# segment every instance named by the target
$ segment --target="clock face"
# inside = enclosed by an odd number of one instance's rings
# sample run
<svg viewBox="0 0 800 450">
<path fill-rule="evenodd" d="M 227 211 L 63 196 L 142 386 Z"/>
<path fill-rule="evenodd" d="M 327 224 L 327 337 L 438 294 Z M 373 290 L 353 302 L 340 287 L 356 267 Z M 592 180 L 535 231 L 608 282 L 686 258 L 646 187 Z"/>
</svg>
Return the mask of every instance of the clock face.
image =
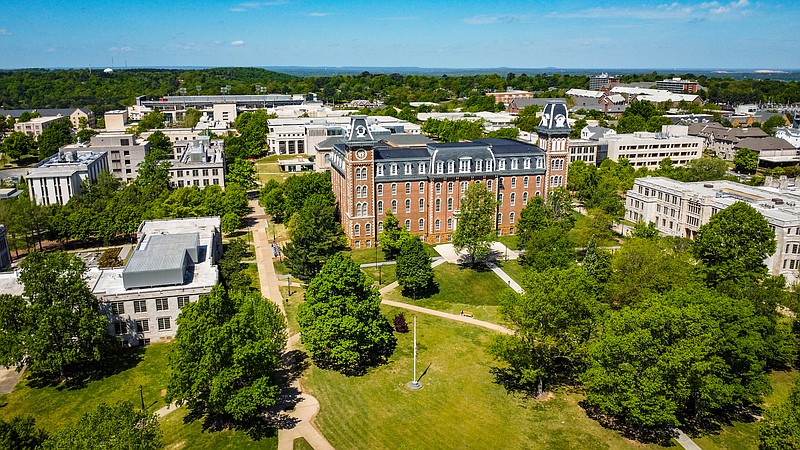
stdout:
<svg viewBox="0 0 800 450">
<path fill-rule="evenodd" d="M 362 160 L 363 160 L 366 158 L 367 154 L 365 150 L 363 149 L 359 149 L 356 153 L 356 155 L 357 159 Z"/>
</svg>

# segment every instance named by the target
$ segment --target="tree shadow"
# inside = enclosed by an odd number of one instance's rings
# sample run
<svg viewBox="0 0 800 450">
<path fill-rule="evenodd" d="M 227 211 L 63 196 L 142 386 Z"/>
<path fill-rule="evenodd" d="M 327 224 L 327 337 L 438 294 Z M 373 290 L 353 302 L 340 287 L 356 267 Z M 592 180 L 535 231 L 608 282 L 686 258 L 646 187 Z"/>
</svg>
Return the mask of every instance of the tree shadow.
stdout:
<svg viewBox="0 0 800 450">
<path fill-rule="evenodd" d="M 406 288 L 402 289 L 402 295 L 405 297 L 410 298 L 414 300 L 419 300 L 428 298 L 439 293 L 440 292 L 440 288 L 438 283 L 434 281 L 424 288 L 416 291 L 411 290 Z"/>
<path fill-rule="evenodd" d="M 731 426 L 735 422 L 752 423 L 758 420 L 756 416 L 761 414 L 763 410 L 757 407 L 748 408 L 744 407 L 736 407 L 715 412 L 713 415 L 700 417 L 681 417 L 680 419 L 682 424 L 681 429 L 687 434 L 691 436 L 708 435 L 715 435 L 719 434 L 724 426 Z"/>
<path fill-rule="evenodd" d="M 476 261 L 471 264 L 468 262 L 463 262 L 460 258 L 458 266 L 460 270 L 472 270 L 476 272 L 487 272 L 492 270 L 488 265 L 486 261 Z"/>
<path fill-rule="evenodd" d="M 66 369 L 70 377 L 65 381 L 60 379 L 60 374 L 51 374 L 31 375 L 28 385 L 34 388 L 55 387 L 59 390 L 79 390 L 84 388 L 92 381 L 100 380 L 136 367 L 143 359 L 145 351 L 143 347 L 135 347 L 133 348 L 122 348 L 114 351 L 106 357 L 98 361 L 71 365 Z"/>
<path fill-rule="evenodd" d="M 604 414 L 597 408 L 588 404 L 585 400 L 577 403 L 584 410 L 589 418 L 597 422 L 603 427 L 617 432 L 627 439 L 634 440 L 646 444 L 656 444 L 665 447 L 672 447 L 676 445 L 671 441 L 674 436 L 670 427 L 638 427 L 625 424 L 621 422 L 615 417 Z"/>
</svg>

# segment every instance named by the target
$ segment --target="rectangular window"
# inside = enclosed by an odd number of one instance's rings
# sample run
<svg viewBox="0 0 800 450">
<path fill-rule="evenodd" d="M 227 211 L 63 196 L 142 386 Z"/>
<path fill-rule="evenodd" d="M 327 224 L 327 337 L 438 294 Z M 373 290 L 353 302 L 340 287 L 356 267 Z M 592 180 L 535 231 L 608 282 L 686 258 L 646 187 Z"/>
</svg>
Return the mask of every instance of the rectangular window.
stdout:
<svg viewBox="0 0 800 450">
<path fill-rule="evenodd" d="M 189 303 L 189 296 L 181 296 L 177 297 L 178 308 L 180 309 L 181 308 L 185 305 Z"/>
<path fill-rule="evenodd" d="M 114 323 L 113 321 L 114 330 L 114 334 L 118 335 L 125 334 L 127 331 L 127 327 L 125 322 L 119 321 L 115 321 Z"/>
<path fill-rule="evenodd" d="M 135 313 L 139 313 L 146 312 L 147 310 L 146 301 L 144 300 L 136 300 L 135 302 L 134 300 L 134 305 Z"/>
<path fill-rule="evenodd" d="M 159 331 L 168 330 L 171 328 L 170 318 L 168 317 L 162 317 L 157 319 L 158 325 L 158 329 Z"/>
<path fill-rule="evenodd" d="M 149 332 L 149 320 L 147 319 L 144 319 L 135 321 L 138 334 L 139 333 Z"/>
<path fill-rule="evenodd" d="M 160 311 L 167 310 L 169 309 L 168 298 L 158 298 L 154 301 L 156 302 L 156 311 Z"/>
<path fill-rule="evenodd" d="M 124 303 L 122 302 L 112 302 L 111 304 L 110 302 L 111 309 L 113 314 L 124 314 Z"/>
</svg>

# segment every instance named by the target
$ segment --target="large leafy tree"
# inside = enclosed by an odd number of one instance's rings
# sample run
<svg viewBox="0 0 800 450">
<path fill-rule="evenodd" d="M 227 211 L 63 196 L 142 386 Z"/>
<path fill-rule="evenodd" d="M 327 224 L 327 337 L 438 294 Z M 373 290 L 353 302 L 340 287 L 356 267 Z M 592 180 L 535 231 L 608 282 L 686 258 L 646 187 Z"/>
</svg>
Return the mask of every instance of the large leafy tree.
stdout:
<svg viewBox="0 0 800 450">
<path fill-rule="evenodd" d="M 150 151 L 157 151 L 160 158 L 157 159 L 165 159 L 169 156 L 163 156 L 165 155 L 171 155 L 173 151 L 173 146 L 171 141 L 161 130 L 156 130 L 146 139 L 150 144 Z"/>
<path fill-rule="evenodd" d="M 234 162 L 228 165 L 228 173 L 225 175 L 226 183 L 235 183 L 240 185 L 246 189 L 252 189 L 256 187 L 256 174 L 255 165 L 253 162 L 243 159 L 236 159 Z"/>
<path fill-rule="evenodd" d="M 21 264 L 20 281 L 24 286 L 23 294 L 26 300 L 9 296 L 0 311 L 4 345 L 0 351 L 0 364 L 26 367 L 37 376 L 66 378 L 85 364 L 99 361 L 109 349 L 113 338 L 108 335 L 108 323 L 106 318 L 100 314 L 98 301 L 91 293 L 83 278 L 85 267 L 79 257 L 64 252 L 41 253 L 33 252 Z"/>
<path fill-rule="evenodd" d="M 575 262 L 575 252 L 573 246 L 568 237 L 568 232 L 559 226 L 547 226 L 549 227 L 539 229 L 530 234 L 525 247 L 525 252 L 522 258 L 522 264 L 536 271 L 541 271 L 551 268 L 565 268 Z"/>
<path fill-rule="evenodd" d="M 0 150 L 5 154 L 12 159 L 18 159 L 26 155 L 33 154 L 36 148 L 36 143 L 30 136 L 22 132 L 13 132 L 3 140 L 0 146 Z"/>
<path fill-rule="evenodd" d="M 765 218 L 754 208 L 743 202 L 737 202 L 711 217 L 708 223 L 700 227 L 691 249 L 693 255 L 703 262 L 701 270 L 710 286 L 714 286 L 728 282 L 744 283 L 762 279 L 768 274 L 763 260 L 776 251 L 775 235 Z"/>
<path fill-rule="evenodd" d="M 137 129 L 139 133 L 153 129 L 159 129 L 165 127 L 164 123 L 166 119 L 165 113 L 157 110 L 146 114 L 139 121 Z"/>
<path fill-rule="evenodd" d="M 81 416 L 76 424 L 60 430 L 45 441 L 41 448 L 45 450 L 108 448 L 139 450 L 154 450 L 162 448 L 163 441 L 156 414 L 134 409 L 132 403 L 125 401 L 121 401 L 111 406 L 102 403 L 97 409 Z"/>
<path fill-rule="evenodd" d="M 380 294 L 372 285 L 372 280 L 364 274 L 350 257 L 338 253 L 327 260 L 319 274 L 309 284 L 306 294 L 306 301 L 298 308 L 298 320 L 301 330 L 302 341 L 315 363 L 320 367 L 336 370 L 348 375 L 362 374 L 370 367 L 384 362 L 392 353 L 396 344 L 389 321 L 380 313 Z"/>
<path fill-rule="evenodd" d="M 60 147 L 74 142 L 74 138 L 69 123 L 64 120 L 53 123 L 43 130 L 37 141 L 39 152 L 39 158 L 44 159 L 58 152 Z"/>
<path fill-rule="evenodd" d="M 246 151 L 246 157 L 256 157 L 263 153 L 266 146 L 268 130 L 268 120 L 270 117 L 265 110 L 258 110 L 256 111 L 244 112 L 238 115 L 234 123 L 235 127 L 240 134 L 242 141 L 241 143 Z"/>
<path fill-rule="evenodd" d="M 747 148 L 740 148 L 735 154 L 733 162 L 737 171 L 749 173 L 753 173 L 758 169 L 759 155 L 757 151 Z"/>
<path fill-rule="evenodd" d="M 287 258 L 286 263 L 294 275 L 305 280 L 312 278 L 319 270 L 321 265 L 326 259 L 344 246 L 346 242 L 340 224 L 336 218 L 335 207 L 324 195 L 314 195 L 307 199 L 305 204 L 299 212 L 295 214 L 289 224 L 289 237 L 291 241 L 283 248 Z"/>
<path fill-rule="evenodd" d="M 31 416 L 14 416 L 7 422 L 0 418 L 0 448 L 11 450 L 32 450 L 41 448 L 42 443 L 47 439 L 47 433 L 43 430 L 36 427 L 35 419 Z"/>
<path fill-rule="evenodd" d="M 386 217 L 383 221 L 383 227 L 378 237 L 380 247 L 387 259 L 396 259 L 401 250 L 401 246 L 403 242 L 411 234 L 404 228 L 399 226 L 399 219 L 390 211 L 386 211 Z"/>
<path fill-rule="evenodd" d="M 422 243 L 417 237 L 408 235 L 401 243 L 400 250 L 395 268 L 398 282 L 404 291 L 412 294 L 412 298 L 416 298 L 418 294 L 427 290 L 433 285 L 434 279 L 434 274 L 431 264 L 431 260 L 426 251 Z"/>
<path fill-rule="evenodd" d="M 491 242 L 495 240 L 495 216 L 498 203 L 494 194 L 482 183 L 473 183 L 467 189 L 461 203 L 456 229 L 453 235 L 453 244 L 458 251 L 465 249 L 470 254 L 472 263 L 485 257 L 489 254 Z"/>
<path fill-rule="evenodd" d="M 535 390 L 539 396 L 544 389 L 563 383 L 573 382 L 586 364 L 587 344 L 597 328 L 603 306 L 598 300 L 593 286 L 595 282 L 584 269 L 574 266 L 564 269 L 548 269 L 542 272 L 531 272 L 524 283 L 525 291 L 522 295 L 508 290 L 501 296 L 501 315 L 512 325 L 515 335 L 496 337 L 489 351 L 499 360 L 507 364 L 507 368 L 501 369 L 513 385 L 529 390 Z"/>
<path fill-rule="evenodd" d="M 759 450 L 776 450 L 795 449 L 800 448 L 800 381 L 795 379 L 794 385 L 786 401 L 772 407 L 767 410 L 762 421 L 759 426 Z"/>
<path fill-rule="evenodd" d="M 177 321 L 178 327 L 170 363 L 171 371 L 167 391 L 167 400 L 185 404 L 196 413 L 239 423 L 257 419 L 268 407 L 273 406 L 280 389 L 274 373 L 282 366 L 281 355 L 287 340 L 285 320 L 277 305 L 263 298 L 256 292 L 237 291 L 229 296 L 221 286 L 217 286 L 197 301 L 184 306 Z"/>
</svg>

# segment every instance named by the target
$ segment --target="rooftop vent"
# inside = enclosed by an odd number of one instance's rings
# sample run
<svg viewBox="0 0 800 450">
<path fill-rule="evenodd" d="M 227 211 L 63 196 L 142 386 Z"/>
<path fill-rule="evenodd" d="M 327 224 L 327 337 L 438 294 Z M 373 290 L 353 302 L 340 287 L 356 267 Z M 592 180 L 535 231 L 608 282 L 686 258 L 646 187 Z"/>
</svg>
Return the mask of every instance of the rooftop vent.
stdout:
<svg viewBox="0 0 800 450">
<path fill-rule="evenodd" d="M 706 188 L 712 188 L 715 186 L 712 184 L 707 183 L 703 185 L 705 189 Z"/>
</svg>

